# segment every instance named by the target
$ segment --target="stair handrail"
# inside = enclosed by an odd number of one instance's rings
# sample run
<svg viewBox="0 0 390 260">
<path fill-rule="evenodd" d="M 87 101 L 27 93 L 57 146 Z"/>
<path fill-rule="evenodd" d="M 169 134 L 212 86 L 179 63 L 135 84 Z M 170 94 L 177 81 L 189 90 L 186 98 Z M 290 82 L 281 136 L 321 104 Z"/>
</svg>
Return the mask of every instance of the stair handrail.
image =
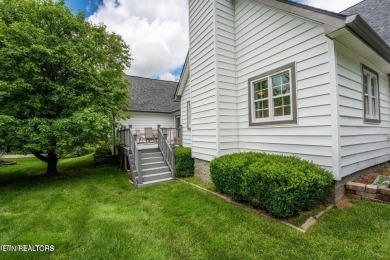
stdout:
<svg viewBox="0 0 390 260">
<path fill-rule="evenodd" d="M 166 162 L 171 172 L 171 176 L 173 179 L 175 175 L 174 170 L 175 160 L 173 150 L 168 142 L 165 138 L 163 133 L 162 128 L 158 128 L 158 148 L 159 146 L 161 153 L 162 151 L 164 161 Z"/>
<path fill-rule="evenodd" d="M 133 155 L 135 164 L 137 170 L 138 176 L 138 182 L 136 178 L 134 168 L 132 167 L 132 176 L 134 184 L 137 185 L 142 184 L 142 157 L 135 138 L 134 139 L 135 134 L 132 128 L 129 128 L 129 133 L 130 149 Z M 129 163 L 132 165 L 131 162 Z"/>
</svg>

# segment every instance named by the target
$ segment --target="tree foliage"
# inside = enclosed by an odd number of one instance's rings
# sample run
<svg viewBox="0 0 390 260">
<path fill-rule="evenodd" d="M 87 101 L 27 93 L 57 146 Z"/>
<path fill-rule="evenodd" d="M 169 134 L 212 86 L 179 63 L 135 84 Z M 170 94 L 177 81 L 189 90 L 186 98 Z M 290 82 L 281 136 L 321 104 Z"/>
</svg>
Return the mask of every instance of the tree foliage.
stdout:
<svg viewBox="0 0 390 260">
<path fill-rule="evenodd" d="M 119 35 L 108 32 L 104 25 L 94 25 L 86 21 L 83 12 L 75 15 L 65 6 L 64 1 L 42 0 L 0 0 L 0 132 L 1 136 L 0 145 L 8 144 L 24 153 L 34 153 L 39 158 L 46 161 L 51 158 L 57 158 L 57 154 L 66 153 L 77 147 L 97 142 L 108 135 L 112 126 L 112 115 L 123 116 L 127 108 L 129 82 L 124 79 L 124 69 L 130 66 L 130 57 L 129 48 Z M 55 168 L 51 173 L 57 173 Z M 41 156 L 46 153 L 50 156 Z"/>
</svg>

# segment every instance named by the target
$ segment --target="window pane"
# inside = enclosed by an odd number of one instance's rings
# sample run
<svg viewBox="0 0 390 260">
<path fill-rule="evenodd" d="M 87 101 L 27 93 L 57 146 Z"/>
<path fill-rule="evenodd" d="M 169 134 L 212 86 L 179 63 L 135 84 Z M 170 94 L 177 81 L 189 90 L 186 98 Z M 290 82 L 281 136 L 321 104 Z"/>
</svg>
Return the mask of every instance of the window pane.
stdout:
<svg viewBox="0 0 390 260">
<path fill-rule="evenodd" d="M 254 96 L 256 100 L 256 95 L 259 90 L 260 92 L 260 82 L 255 83 L 253 84 L 254 90 Z"/>
<path fill-rule="evenodd" d="M 268 82 L 267 80 L 263 80 L 263 81 L 255 83 L 254 84 L 254 100 L 266 98 L 268 98 Z"/>
<path fill-rule="evenodd" d="M 279 97 L 281 98 L 275 98 L 274 101 L 274 107 L 283 106 L 283 97 Z"/>
<path fill-rule="evenodd" d="M 372 98 L 372 115 L 375 116 L 376 116 L 376 99 L 374 98 Z"/>
<path fill-rule="evenodd" d="M 284 106 L 284 114 L 285 116 L 290 115 L 291 115 L 291 106 Z"/>
<path fill-rule="evenodd" d="M 269 111 L 270 110 L 267 109 L 263 110 L 263 116 L 264 118 L 268 118 L 269 116 Z"/>
<path fill-rule="evenodd" d="M 255 108 L 256 110 L 263 109 L 262 104 L 262 103 L 260 100 L 259 102 L 255 102 Z"/>
<path fill-rule="evenodd" d="M 367 94 L 368 94 L 367 86 L 368 82 L 368 80 L 367 75 L 364 75 L 363 78 L 363 83 L 364 93 Z"/>
<path fill-rule="evenodd" d="M 368 96 L 365 96 L 364 103 L 364 111 L 365 115 L 368 115 L 368 106 L 369 100 Z"/>
<path fill-rule="evenodd" d="M 283 98 L 283 105 L 286 106 L 291 106 L 291 100 L 290 96 L 286 96 L 284 97 Z"/>
<path fill-rule="evenodd" d="M 280 107 L 275 107 L 274 111 L 274 115 L 275 117 L 282 116 L 283 116 L 283 107 L 282 106 Z"/>
<path fill-rule="evenodd" d="M 290 84 L 285 84 L 284 86 L 283 84 L 282 90 L 282 94 L 289 94 L 290 92 Z"/>
<path fill-rule="evenodd" d="M 257 118 L 262 118 L 262 111 L 260 110 L 258 111 L 256 111 L 255 116 Z"/>
<path fill-rule="evenodd" d="M 280 86 L 282 83 L 282 78 L 279 74 L 279 76 L 272 77 L 272 86 Z"/>
<path fill-rule="evenodd" d="M 371 86 L 372 96 L 375 96 L 375 91 L 376 85 L 375 78 L 371 78 Z"/>
<path fill-rule="evenodd" d="M 290 81 L 289 72 L 285 72 L 282 76 L 282 84 L 286 84 L 291 82 Z"/>
<path fill-rule="evenodd" d="M 278 96 L 282 94 L 282 87 L 274 87 L 273 90 L 273 94 L 274 98 L 276 96 Z"/>
</svg>

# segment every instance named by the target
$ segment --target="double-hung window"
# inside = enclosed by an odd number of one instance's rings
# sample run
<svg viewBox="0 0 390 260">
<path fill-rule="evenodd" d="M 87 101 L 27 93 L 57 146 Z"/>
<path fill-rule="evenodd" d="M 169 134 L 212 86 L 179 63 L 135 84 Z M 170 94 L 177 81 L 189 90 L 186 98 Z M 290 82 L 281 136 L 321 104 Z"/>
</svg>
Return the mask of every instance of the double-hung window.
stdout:
<svg viewBox="0 0 390 260">
<path fill-rule="evenodd" d="M 295 74 L 295 64 L 293 63 L 249 79 L 249 102 L 250 100 L 249 109 L 249 119 L 250 125 L 280 124 L 287 123 L 296 123 L 296 115 Z"/>
<path fill-rule="evenodd" d="M 364 112 L 364 118 L 365 122 L 369 122 L 378 123 L 380 122 L 380 115 L 379 92 L 379 81 L 378 73 L 363 65 L 362 67 L 363 85 Z"/>
</svg>

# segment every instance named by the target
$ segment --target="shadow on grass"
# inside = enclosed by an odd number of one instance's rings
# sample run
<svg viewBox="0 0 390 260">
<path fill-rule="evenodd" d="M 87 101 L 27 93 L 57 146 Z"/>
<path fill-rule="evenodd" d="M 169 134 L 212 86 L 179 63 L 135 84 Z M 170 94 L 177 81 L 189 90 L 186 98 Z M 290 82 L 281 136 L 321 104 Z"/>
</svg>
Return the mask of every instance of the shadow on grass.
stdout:
<svg viewBox="0 0 390 260">
<path fill-rule="evenodd" d="M 57 183 L 62 183 L 67 182 L 74 183 L 91 177 L 96 178 L 96 175 L 102 174 L 106 175 L 111 173 L 121 171 L 115 166 L 96 169 L 95 170 L 91 154 L 83 157 L 64 159 L 59 160 L 58 168 L 60 175 L 50 177 L 46 176 L 46 164 L 43 162 L 35 158 L 12 159 L 17 161 L 17 165 L 4 166 L 0 167 L 0 186 L 2 189 L 27 188 L 35 188 L 41 186 L 54 185 Z"/>
</svg>

